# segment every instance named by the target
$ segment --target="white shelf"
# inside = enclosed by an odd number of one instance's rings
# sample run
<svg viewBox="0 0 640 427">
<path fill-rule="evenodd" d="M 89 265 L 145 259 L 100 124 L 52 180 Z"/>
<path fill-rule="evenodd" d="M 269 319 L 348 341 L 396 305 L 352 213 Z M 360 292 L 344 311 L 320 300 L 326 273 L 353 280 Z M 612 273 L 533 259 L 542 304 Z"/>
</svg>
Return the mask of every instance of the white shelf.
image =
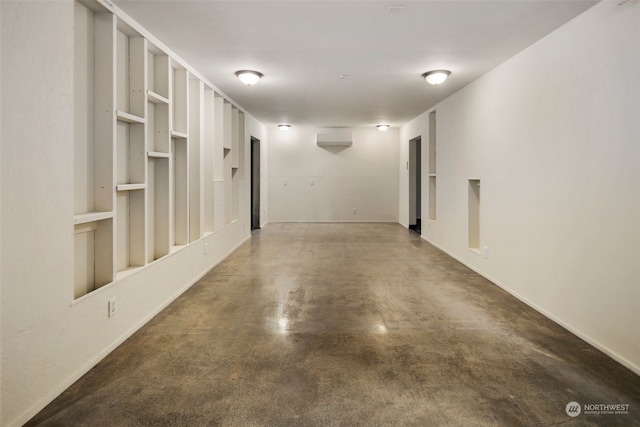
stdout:
<svg viewBox="0 0 640 427">
<path fill-rule="evenodd" d="M 113 212 L 88 212 L 90 213 L 78 214 L 74 215 L 74 225 L 84 224 L 86 223 L 98 221 L 106 219 L 113 218 Z"/>
<path fill-rule="evenodd" d="M 145 119 L 141 117 L 132 114 L 117 110 L 116 113 L 117 120 L 124 122 L 135 124 L 143 124 L 145 123 Z"/>
<path fill-rule="evenodd" d="M 147 93 L 148 101 L 153 103 L 156 104 L 169 104 L 169 99 L 151 90 L 147 90 Z"/>
<path fill-rule="evenodd" d="M 149 158 L 168 159 L 170 158 L 170 154 L 168 153 L 152 151 L 148 151 L 148 153 L 147 153 Z"/>
<path fill-rule="evenodd" d="M 184 132 L 181 132 L 173 130 L 170 132 L 172 138 L 179 139 L 186 139 L 188 138 L 188 134 Z"/>
<path fill-rule="evenodd" d="M 120 192 L 125 191 L 127 191 L 142 190 L 146 188 L 146 184 L 142 183 L 144 184 L 117 184 L 116 187 L 116 191 Z"/>
</svg>

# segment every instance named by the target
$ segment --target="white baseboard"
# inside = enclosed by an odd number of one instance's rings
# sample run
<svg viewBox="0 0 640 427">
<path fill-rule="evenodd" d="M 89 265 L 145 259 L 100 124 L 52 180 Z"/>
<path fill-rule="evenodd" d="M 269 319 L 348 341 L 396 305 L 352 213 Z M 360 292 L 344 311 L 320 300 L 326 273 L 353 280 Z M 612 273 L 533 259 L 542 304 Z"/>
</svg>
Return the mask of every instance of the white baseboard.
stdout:
<svg viewBox="0 0 640 427">
<path fill-rule="evenodd" d="M 135 324 L 123 334 L 94 357 L 82 366 L 63 382 L 40 399 L 19 417 L 9 423 L 7 427 L 19 427 L 26 423 L 84 375 L 88 372 L 141 328 L 159 313 L 167 307 L 181 295 L 197 282 L 243 244 L 252 237 L 249 235 L 242 240 L 218 259 L 208 268 L 202 272 L 195 278 L 184 286 L 180 288 L 163 303 L 153 310 L 139 322 Z"/>
<path fill-rule="evenodd" d="M 528 299 L 489 275 L 464 262 L 464 261 L 429 239 L 425 236 L 421 236 L 421 238 L 475 272 L 485 278 L 511 295 L 571 333 L 583 340 L 608 356 L 612 359 L 624 366 L 638 375 L 640 375 L 640 366 L 639 366 L 604 346 L 587 334 L 550 312 L 534 303 Z"/>
</svg>

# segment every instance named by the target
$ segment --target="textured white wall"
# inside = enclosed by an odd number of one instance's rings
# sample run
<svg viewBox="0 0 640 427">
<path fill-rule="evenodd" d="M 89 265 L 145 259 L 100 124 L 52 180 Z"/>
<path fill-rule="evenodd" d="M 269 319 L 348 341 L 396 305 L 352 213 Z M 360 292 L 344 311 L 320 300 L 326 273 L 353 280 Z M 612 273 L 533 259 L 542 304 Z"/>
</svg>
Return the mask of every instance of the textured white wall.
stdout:
<svg viewBox="0 0 640 427">
<path fill-rule="evenodd" d="M 307 127 L 293 127 L 287 132 L 282 132 L 277 129 L 269 129 L 268 157 L 270 221 L 387 221 L 396 222 L 398 218 L 398 129 L 393 129 L 383 132 L 374 129 L 340 129 L 339 132 L 353 132 L 353 145 L 349 147 L 335 147 L 321 148 L 316 145 L 315 133 L 331 131 Z M 358 213 L 353 214 L 354 207 Z"/>
<path fill-rule="evenodd" d="M 437 221 L 422 227 L 424 237 L 640 374 L 640 262 L 640 89 L 640 4 L 632 1 L 620 6 L 605 0 L 436 106 L 438 155 Z M 481 178 L 481 247 L 488 246 L 490 254 L 488 260 L 467 249 L 467 179 Z M 417 134 L 428 135 L 428 113 L 407 124 L 400 132 L 403 148 Z M 400 193 L 401 220 L 405 220 L 406 193 Z M 423 209 L 428 209 L 427 186 L 423 186 Z M 408 186 L 405 175 L 401 172 L 400 188 Z M 399 162 L 406 161 L 406 148 Z"/>
<path fill-rule="evenodd" d="M 241 182 L 241 212 L 239 221 L 158 261 L 136 274 L 99 289 L 81 300 L 73 302 L 73 209 L 74 197 L 73 156 L 74 1 L 13 2 L 1 1 L 1 91 L 2 95 L 1 158 L 1 285 L 1 411 L 0 426 L 21 425 L 192 284 L 196 279 L 249 237 L 249 186 L 247 176 Z M 266 129 L 247 113 L 245 142 L 251 134 L 266 139 Z M 118 311 L 115 317 L 107 318 L 107 300 L 116 297 L 118 302 Z M 209 243 L 209 252 L 204 256 L 202 245 Z"/>
</svg>

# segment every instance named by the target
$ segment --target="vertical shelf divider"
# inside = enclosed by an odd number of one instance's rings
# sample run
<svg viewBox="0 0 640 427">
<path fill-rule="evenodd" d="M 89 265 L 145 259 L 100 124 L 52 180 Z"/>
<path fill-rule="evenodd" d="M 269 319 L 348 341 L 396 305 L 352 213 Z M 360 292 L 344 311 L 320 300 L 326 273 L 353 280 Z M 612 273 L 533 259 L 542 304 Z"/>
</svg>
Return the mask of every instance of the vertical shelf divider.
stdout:
<svg viewBox="0 0 640 427">
<path fill-rule="evenodd" d="M 203 128 L 203 141 L 200 152 L 203 156 L 202 167 L 202 182 L 203 184 L 202 191 L 203 208 L 202 215 L 203 220 L 202 225 L 204 233 L 214 232 L 215 198 L 214 192 L 215 170 L 214 172 L 217 151 L 216 150 L 215 131 L 214 127 L 215 123 L 214 111 L 215 95 L 213 90 L 205 87 L 203 95 L 203 108 L 202 119 L 200 123 Z"/>
<path fill-rule="evenodd" d="M 231 113 L 231 136 L 232 140 L 231 159 L 231 173 L 232 181 L 231 190 L 232 194 L 231 201 L 232 205 L 231 214 L 231 221 L 239 219 L 239 168 L 240 164 L 239 149 L 240 144 L 239 137 L 240 139 L 239 124 L 239 110 L 235 107 L 232 106 Z"/>
<path fill-rule="evenodd" d="M 239 159 L 238 163 L 239 171 L 239 177 L 241 180 L 244 179 L 245 151 L 245 116 L 243 112 L 239 110 L 238 117 L 238 133 L 239 131 L 238 140 L 238 153 Z"/>
<path fill-rule="evenodd" d="M 224 139 L 223 138 L 224 155 L 224 225 L 227 225 L 231 223 L 233 219 L 233 185 L 232 180 L 233 176 L 232 171 L 233 166 L 232 141 L 232 105 L 225 101 L 223 108 L 223 129 Z"/>
<path fill-rule="evenodd" d="M 204 166 L 203 150 L 204 138 L 204 122 L 203 118 L 204 108 L 204 86 L 203 82 L 196 78 L 191 78 L 189 82 L 189 164 L 189 241 L 192 242 L 197 240 L 202 237 L 204 228 L 204 188 L 203 184 Z"/>
<path fill-rule="evenodd" d="M 225 154 L 224 141 L 225 137 L 224 126 L 225 121 L 224 116 L 225 105 L 224 98 L 215 93 L 214 100 L 214 230 L 218 230 L 225 225 L 225 205 L 226 197 L 225 193 L 226 189 L 225 180 Z"/>
<path fill-rule="evenodd" d="M 189 208 L 189 138 L 188 134 L 189 128 L 189 72 L 185 69 L 172 67 L 171 72 L 171 113 L 172 157 L 171 180 L 172 188 L 171 209 L 173 216 L 173 224 L 172 245 L 184 245 L 189 243 L 189 221 L 190 217 Z"/>
<path fill-rule="evenodd" d="M 189 162 L 188 139 L 180 138 L 172 138 L 172 162 L 173 166 L 172 171 L 173 197 L 172 202 L 173 220 L 174 222 L 173 227 L 174 231 L 173 240 L 173 245 L 184 245 L 189 243 L 189 197 L 188 193 L 189 185 Z"/>
<path fill-rule="evenodd" d="M 237 169 L 239 166 L 239 110 L 232 106 L 231 111 L 231 142 L 232 168 Z"/>
</svg>

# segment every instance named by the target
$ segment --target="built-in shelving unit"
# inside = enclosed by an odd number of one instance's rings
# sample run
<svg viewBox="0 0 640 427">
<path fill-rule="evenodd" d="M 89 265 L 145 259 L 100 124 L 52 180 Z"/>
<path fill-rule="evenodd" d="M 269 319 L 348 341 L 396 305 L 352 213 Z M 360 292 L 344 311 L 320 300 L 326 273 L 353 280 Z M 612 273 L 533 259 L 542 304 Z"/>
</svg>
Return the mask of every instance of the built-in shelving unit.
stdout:
<svg viewBox="0 0 640 427">
<path fill-rule="evenodd" d="M 83 1 L 77 4 L 75 18 L 76 61 L 74 127 L 74 165 L 75 187 L 74 213 L 75 265 L 74 298 L 79 298 L 183 247 L 229 224 L 239 217 L 239 175 L 244 159 L 244 117 L 242 112 L 191 72 L 178 60 L 141 34 L 130 18 L 121 18 L 98 2 Z"/>
<path fill-rule="evenodd" d="M 436 111 L 429 112 L 429 147 L 428 178 L 429 182 L 428 193 L 429 206 L 428 208 L 429 220 L 435 221 L 437 218 L 436 201 L 437 203 L 437 156 L 436 133 Z"/>
</svg>

